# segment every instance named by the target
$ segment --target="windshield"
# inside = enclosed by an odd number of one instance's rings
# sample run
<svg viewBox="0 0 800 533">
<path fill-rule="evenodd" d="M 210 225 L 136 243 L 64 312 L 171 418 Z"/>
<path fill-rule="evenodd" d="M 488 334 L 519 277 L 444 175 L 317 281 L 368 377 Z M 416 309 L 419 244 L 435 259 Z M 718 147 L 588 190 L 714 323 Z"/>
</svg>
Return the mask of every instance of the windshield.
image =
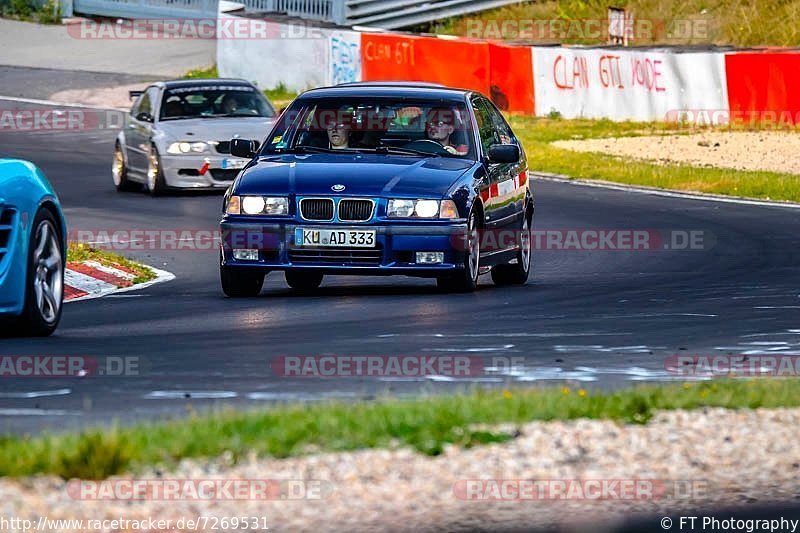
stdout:
<svg viewBox="0 0 800 533">
<path fill-rule="evenodd" d="M 309 152 L 370 152 L 416 156 L 433 156 L 465 158 L 475 158 L 475 150 L 471 124 L 464 104 L 435 101 L 414 101 L 380 98 L 350 100 L 336 99 L 316 99 L 304 102 L 298 102 L 285 112 L 262 153 Z"/>
<path fill-rule="evenodd" d="M 275 113 L 272 107 L 263 95 L 253 88 L 248 86 L 232 85 L 205 85 L 201 86 L 181 87 L 167 89 L 164 94 L 161 107 L 160 120 L 170 120 L 188 118 L 242 117 L 273 117 Z"/>
</svg>

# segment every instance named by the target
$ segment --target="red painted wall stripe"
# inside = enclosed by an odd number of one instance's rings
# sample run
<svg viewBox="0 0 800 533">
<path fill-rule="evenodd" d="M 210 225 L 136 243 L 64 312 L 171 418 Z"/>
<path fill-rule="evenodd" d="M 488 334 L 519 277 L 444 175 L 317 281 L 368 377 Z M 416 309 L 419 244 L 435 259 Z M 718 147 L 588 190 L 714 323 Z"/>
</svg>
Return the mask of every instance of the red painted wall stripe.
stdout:
<svg viewBox="0 0 800 533">
<path fill-rule="evenodd" d="M 767 52 L 763 53 L 741 52 L 726 54 L 725 59 L 729 106 L 732 117 L 741 116 L 746 119 L 754 113 L 758 116 L 764 112 L 776 112 L 776 120 L 786 123 L 796 123 L 800 112 L 800 53 L 794 52 L 783 53 Z"/>
</svg>

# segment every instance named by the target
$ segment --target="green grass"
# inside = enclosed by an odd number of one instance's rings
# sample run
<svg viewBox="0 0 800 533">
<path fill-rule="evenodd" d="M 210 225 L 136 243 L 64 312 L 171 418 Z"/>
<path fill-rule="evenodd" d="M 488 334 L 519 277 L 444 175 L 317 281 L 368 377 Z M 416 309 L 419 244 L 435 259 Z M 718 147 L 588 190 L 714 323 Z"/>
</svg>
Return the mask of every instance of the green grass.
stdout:
<svg viewBox="0 0 800 533">
<path fill-rule="evenodd" d="M 606 21 L 608 6 L 622 7 L 634 13 L 635 20 L 653 22 L 653 29 L 639 32 L 640 38 L 632 42 L 637 45 L 662 44 L 730 44 L 740 46 L 800 46 L 800 26 L 792 22 L 800 19 L 800 3 L 796 0 L 634 0 L 550 0 L 522 3 L 437 23 L 429 31 L 454 35 L 467 35 L 474 22 L 530 20 L 540 24 L 551 21 Z M 584 25 L 565 26 L 562 36 L 552 37 L 545 35 L 533 40 L 579 44 L 605 44 L 605 37 L 599 38 L 595 35 L 587 35 Z M 530 35 L 513 32 L 502 37 L 513 39 L 531 39 Z M 507 25 L 507 29 L 514 29 L 515 25 Z"/>
<path fill-rule="evenodd" d="M 670 189 L 775 200 L 800 201 L 800 176 L 766 171 L 744 171 L 716 168 L 703 168 L 680 164 L 664 165 L 632 160 L 596 153 L 585 153 L 559 148 L 552 145 L 552 141 L 629 136 L 693 133 L 699 131 L 681 128 L 669 123 L 652 123 L 618 122 L 607 120 L 540 118 L 517 115 L 511 115 L 509 121 L 525 147 L 528 158 L 529 167 L 533 170 L 562 174 L 575 178 L 600 180 Z"/>
<path fill-rule="evenodd" d="M 129 270 L 135 274 L 132 284 L 137 284 L 146 282 L 156 278 L 155 272 L 147 266 L 131 261 L 119 255 L 87 246 L 81 243 L 70 243 L 68 248 L 67 259 L 70 262 L 78 262 L 90 260 L 96 261 L 109 266 L 121 266 Z"/>
<path fill-rule="evenodd" d="M 28 0 L 0 0 L 0 18 L 6 18 L 44 24 L 61 24 L 61 8 L 59 0 L 46 0 L 39 2 Z"/>
<path fill-rule="evenodd" d="M 368 403 L 337 403 L 289 405 L 266 410 L 243 412 L 225 411 L 162 423 L 60 434 L 0 438 L 0 476 L 20 476 L 42 473 L 54 474 L 67 478 L 100 479 L 127 471 L 136 471 L 147 465 L 169 467 L 182 458 L 217 457 L 227 452 L 237 460 L 253 452 L 261 456 L 286 457 L 306 454 L 315 451 L 338 451 L 405 446 L 427 455 L 439 455 L 447 443 L 467 447 L 513 439 L 513 431 L 491 430 L 499 424 L 522 424 L 533 420 L 607 419 L 636 424 L 647 423 L 658 409 L 692 409 L 710 406 L 730 408 L 800 407 L 800 381 L 764 378 L 753 380 L 726 380 L 696 384 L 640 387 L 612 392 L 590 392 L 580 389 L 560 388 L 477 391 L 466 394 L 428 397 L 411 400 L 384 399 Z"/>
</svg>

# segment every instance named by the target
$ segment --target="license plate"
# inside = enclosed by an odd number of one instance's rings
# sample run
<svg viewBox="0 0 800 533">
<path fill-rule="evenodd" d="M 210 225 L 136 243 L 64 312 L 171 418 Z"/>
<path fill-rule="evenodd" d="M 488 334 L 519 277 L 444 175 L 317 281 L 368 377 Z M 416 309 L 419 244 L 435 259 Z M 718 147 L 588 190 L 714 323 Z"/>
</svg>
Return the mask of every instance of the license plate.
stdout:
<svg viewBox="0 0 800 533">
<path fill-rule="evenodd" d="M 376 244 L 376 232 L 372 230 L 338 229 L 296 228 L 295 235 L 295 245 L 302 247 L 331 247 L 374 248 Z"/>
<path fill-rule="evenodd" d="M 248 160 L 244 159 L 232 159 L 224 158 L 221 163 L 221 169 L 242 169 L 247 164 Z"/>
</svg>

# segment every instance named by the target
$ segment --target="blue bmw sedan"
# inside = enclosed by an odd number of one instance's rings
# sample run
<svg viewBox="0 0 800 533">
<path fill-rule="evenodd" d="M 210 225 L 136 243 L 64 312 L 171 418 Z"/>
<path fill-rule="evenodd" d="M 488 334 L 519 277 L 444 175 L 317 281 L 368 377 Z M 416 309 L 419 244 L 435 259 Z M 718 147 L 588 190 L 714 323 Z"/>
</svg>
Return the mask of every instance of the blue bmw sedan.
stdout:
<svg viewBox="0 0 800 533">
<path fill-rule="evenodd" d="M 59 201 L 49 182 L 40 169 L 30 162 L 12 159 L 0 159 L 0 331 L 37 336 L 48 336 L 55 330 L 60 320 L 62 308 L 66 254 L 66 227 Z"/>
<path fill-rule="evenodd" d="M 264 142 L 239 138 L 231 140 L 232 155 L 251 159 L 224 195 L 220 268 L 223 293 L 233 297 L 256 296 L 261 290 L 265 274 L 283 270 L 288 284 L 299 291 L 318 288 L 325 274 L 402 275 L 435 278 L 442 290 L 464 292 L 476 289 L 479 275 L 490 272 L 496 285 L 525 284 L 531 267 L 531 230 L 534 207 L 524 150 L 505 119 L 491 101 L 480 93 L 427 84 L 374 82 L 315 89 L 300 95 L 282 114 Z"/>
</svg>

